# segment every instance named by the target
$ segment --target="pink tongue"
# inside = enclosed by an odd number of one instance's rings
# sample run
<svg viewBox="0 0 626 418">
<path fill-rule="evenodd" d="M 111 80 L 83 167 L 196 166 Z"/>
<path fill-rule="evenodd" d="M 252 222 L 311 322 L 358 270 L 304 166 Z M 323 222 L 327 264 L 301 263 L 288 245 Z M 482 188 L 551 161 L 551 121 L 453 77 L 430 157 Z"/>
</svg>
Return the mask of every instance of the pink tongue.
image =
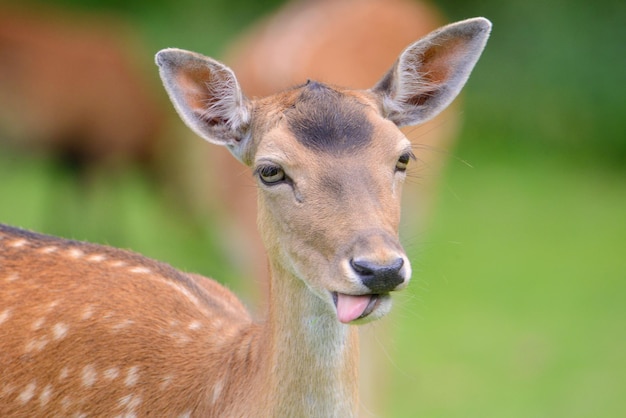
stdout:
<svg viewBox="0 0 626 418">
<path fill-rule="evenodd" d="M 371 299 L 371 295 L 355 296 L 337 293 L 337 313 L 339 321 L 343 323 L 348 323 L 360 317 L 367 307 Z"/>
</svg>

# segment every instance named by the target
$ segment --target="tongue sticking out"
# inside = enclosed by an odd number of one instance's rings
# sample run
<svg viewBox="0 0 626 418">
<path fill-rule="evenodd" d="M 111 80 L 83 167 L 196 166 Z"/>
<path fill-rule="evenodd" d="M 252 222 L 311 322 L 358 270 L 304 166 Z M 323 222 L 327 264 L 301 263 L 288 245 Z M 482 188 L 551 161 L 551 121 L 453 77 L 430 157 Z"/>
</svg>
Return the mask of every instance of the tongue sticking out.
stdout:
<svg viewBox="0 0 626 418">
<path fill-rule="evenodd" d="M 337 294 L 336 304 L 338 320 L 343 323 L 348 323 L 362 316 L 370 303 L 372 295 L 354 296 L 338 293 Z"/>
</svg>

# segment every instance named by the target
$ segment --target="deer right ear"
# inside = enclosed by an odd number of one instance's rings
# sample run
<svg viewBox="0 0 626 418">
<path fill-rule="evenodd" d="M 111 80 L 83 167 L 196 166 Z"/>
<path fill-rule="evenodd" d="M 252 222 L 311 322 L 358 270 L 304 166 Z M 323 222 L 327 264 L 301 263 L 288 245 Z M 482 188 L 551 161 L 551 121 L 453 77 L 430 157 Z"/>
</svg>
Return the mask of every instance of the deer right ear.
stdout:
<svg viewBox="0 0 626 418">
<path fill-rule="evenodd" d="M 177 49 L 165 49 L 158 52 L 155 58 L 163 84 L 179 115 L 189 128 L 209 142 L 228 147 L 238 160 L 242 160 L 250 119 L 249 103 L 242 93 L 236 78 L 232 70 L 218 61 L 193 52 Z"/>
<path fill-rule="evenodd" d="M 381 99 L 384 116 L 400 126 L 420 124 L 434 117 L 448 106 L 461 90 L 484 49 L 491 30 L 491 24 L 486 18 L 474 18 L 448 25 L 435 31 L 411 45 L 403 51 L 393 67 L 371 91 L 377 94 Z"/>
</svg>

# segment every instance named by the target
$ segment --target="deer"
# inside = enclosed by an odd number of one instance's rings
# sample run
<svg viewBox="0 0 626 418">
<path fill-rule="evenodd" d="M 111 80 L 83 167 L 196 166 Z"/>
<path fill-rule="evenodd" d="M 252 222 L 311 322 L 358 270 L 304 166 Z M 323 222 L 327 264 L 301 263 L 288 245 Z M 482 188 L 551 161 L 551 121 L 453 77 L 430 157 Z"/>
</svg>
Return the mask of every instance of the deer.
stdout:
<svg viewBox="0 0 626 418">
<path fill-rule="evenodd" d="M 157 100 L 138 60 L 144 49 L 138 35 L 119 17 L 70 12 L 41 4 L 35 9 L 18 6 L 21 2 L 3 2 L 0 6 L 0 134 L 0 145 L 6 144 L 33 154 L 50 154 L 70 164 L 83 177 L 93 176 L 95 170 L 116 169 L 134 162 L 149 167 L 155 164 L 159 151 L 159 139 L 164 131 L 162 103 Z"/>
<path fill-rule="evenodd" d="M 486 18 L 473 18 L 443 27 L 405 48 L 389 71 L 369 90 L 353 90 L 312 81 L 269 97 L 254 99 L 245 98 L 230 67 L 197 53 L 172 48 L 159 51 L 155 57 L 163 84 L 184 123 L 208 142 L 227 147 L 235 158 L 250 168 L 257 182 L 259 229 L 267 249 L 270 274 L 267 311 L 263 319 L 254 319 L 235 295 L 212 279 L 185 272 L 126 250 L 49 236 L 5 225 L 0 226 L 0 415 L 7 416 L 336 417 L 354 417 L 358 408 L 358 326 L 385 316 L 391 310 L 391 293 L 405 289 L 411 279 L 411 266 L 399 239 L 401 189 L 412 154 L 410 143 L 397 127 L 431 119 L 454 99 L 466 82 L 484 48 L 492 26 Z"/>
</svg>

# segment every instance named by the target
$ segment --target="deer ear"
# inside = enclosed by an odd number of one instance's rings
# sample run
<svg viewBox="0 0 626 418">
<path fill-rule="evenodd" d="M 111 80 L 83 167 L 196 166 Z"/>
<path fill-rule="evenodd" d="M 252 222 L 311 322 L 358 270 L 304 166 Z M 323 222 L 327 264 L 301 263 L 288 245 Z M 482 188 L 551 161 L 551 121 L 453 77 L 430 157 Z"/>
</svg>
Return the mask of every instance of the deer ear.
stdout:
<svg viewBox="0 0 626 418">
<path fill-rule="evenodd" d="M 163 84 L 182 120 L 196 133 L 211 143 L 227 146 L 239 161 L 243 159 L 243 153 L 250 121 L 250 104 L 243 94 L 232 70 L 216 60 L 191 52 L 178 49 L 164 49 L 157 53 L 155 58 Z"/>
<path fill-rule="evenodd" d="M 371 90 L 381 98 L 384 115 L 399 126 L 418 124 L 431 119 L 447 107 L 460 92 L 485 47 L 492 25 L 486 18 L 474 18 L 448 25 L 433 32 L 405 49 L 389 72 Z"/>
</svg>

